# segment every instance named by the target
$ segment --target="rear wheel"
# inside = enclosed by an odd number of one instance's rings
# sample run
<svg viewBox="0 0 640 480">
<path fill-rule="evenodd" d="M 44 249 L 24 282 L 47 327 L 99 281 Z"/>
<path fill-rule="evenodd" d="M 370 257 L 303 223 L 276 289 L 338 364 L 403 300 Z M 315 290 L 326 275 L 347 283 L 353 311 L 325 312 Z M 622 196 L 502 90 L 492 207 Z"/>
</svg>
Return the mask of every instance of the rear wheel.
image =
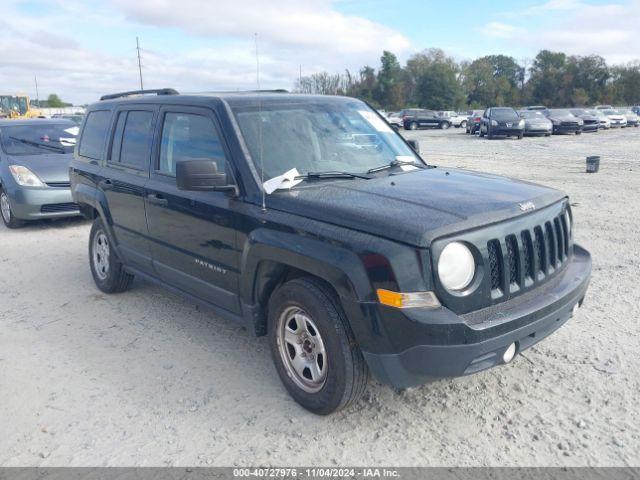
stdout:
<svg viewBox="0 0 640 480">
<path fill-rule="evenodd" d="M 583 131 L 579 130 L 574 133 L 577 135 L 579 135 L 583 133 L 581 132 Z"/>
<path fill-rule="evenodd" d="M 118 259 L 112 246 L 101 219 L 97 218 L 94 222 L 90 233 L 89 244 L 89 255 L 91 272 L 97 287 L 102 291 L 106 293 L 117 293 L 122 292 L 128 289 L 134 277 L 124 270 L 124 266 Z"/>
<path fill-rule="evenodd" d="M 440 129 L 445 130 L 449 128 L 450 128 L 451 125 L 450 122 L 444 121 L 446 122 L 441 122 L 439 126 L 440 126 Z"/>
<path fill-rule="evenodd" d="M 468 122 L 463 120 L 460 124 L 460 128 L 466 128 L 467 124 L 467 123 Z"/>
<path fill-rule="evenodd" d="M 368 380 L 368 371 L 362 354 L 356 344 L 348 322 L 335 296 L 322 282 L 310 277 L 293 279 L 283 285 L 273 294 L 269 303 L 269 341 L 276 369 L 287 391 L 301 406 L 316 414 L 325 415 L 347 407 L 357 401 L 364 391 Z"/>
<path fill-rule="evenodd" d="M 410 122 L 409 125 L 409 129 L 412 130 L 417 130 L 418 126 L 417 122 Z"/>
<path fill-rule="evenodd" d="M 479 127 L 479 135 L 481 138 L 485 136 L 484 132 L 481 127 L 480 129 Z"/>
<path fill-rule="evenodd" d="M 524 133 L 520 133 L 517 137 L 519 140 L 523 139 L 524 135 Z"/>
<path fill-rule="evenodd" d="M 3 222 L 6 227 L 13 229 L 18 228 L 24 225 L 24 221 L 16 218 L 13 213 L 9 197 L 3 189 L 0 189 L 0 210 Z"/>
</svg>

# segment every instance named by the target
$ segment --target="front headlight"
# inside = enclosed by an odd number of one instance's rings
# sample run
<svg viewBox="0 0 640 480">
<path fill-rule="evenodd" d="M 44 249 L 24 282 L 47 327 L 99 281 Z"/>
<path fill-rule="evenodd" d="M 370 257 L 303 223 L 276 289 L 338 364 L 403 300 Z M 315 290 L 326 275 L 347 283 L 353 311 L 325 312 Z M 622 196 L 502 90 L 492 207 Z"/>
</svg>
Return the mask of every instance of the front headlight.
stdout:
<svg viewBox="0 0 640 480">
<path fill-rule="evenodd" d="M 26 167 L 19 165 L 10 165 L 9 168 L 12 175 L 17 183 L 22 186 L 33 187 L 42 187 L 46 185 L 30 170 Z"/>
<path fill-rule="evenodd" d="M 463 243 L 457 242 L 451 242 L 445 247 L 440 255 L 438 263 L 438 273 L 440 281 L 447 290 L 459 291 L 467 287 L 473 280 L 475 273 L 475 261 L 472 252 Z"/>
<path fill-rule="evenodd" d="M 520 128 L 524 128 L 525 124 L 524 118 L 523 120 L 522 118 L 519 122 L 519 126 Z"/>
<path fill-rule="evenodd" d="M 584 123 L 585 122 L 581 119 L 579 119 L 578 122 L 579 125 L 583 125 Z"/>
</svg>

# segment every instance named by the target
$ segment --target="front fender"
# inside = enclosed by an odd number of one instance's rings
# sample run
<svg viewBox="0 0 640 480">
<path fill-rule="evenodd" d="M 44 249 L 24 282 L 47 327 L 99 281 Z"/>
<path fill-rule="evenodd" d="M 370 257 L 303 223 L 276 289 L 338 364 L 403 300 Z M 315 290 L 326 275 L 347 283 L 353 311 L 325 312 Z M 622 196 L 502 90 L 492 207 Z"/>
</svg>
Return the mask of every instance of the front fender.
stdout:
<svg viewBox="0 0 640 480">
<path fill-rule="evenodd" d="M 253 305 L 260 300 L 257 296 L 259 283 L 264 280 L 259 276 L 270 274 L 259 267 L 264 262 L 288 266 L 305 271 L 322 279 L 331 284 L 340 297 L 365 301 L 371 299 L 372 291 L 366 271 L 357 254 L 342 247 L 311 237 L 304 237 L 299 234 L 265 229 L 259 229 L 253 231 L 248 237 L 242 250 L 241 265 L 240 293 L 242 300 Z"/>
</svg>

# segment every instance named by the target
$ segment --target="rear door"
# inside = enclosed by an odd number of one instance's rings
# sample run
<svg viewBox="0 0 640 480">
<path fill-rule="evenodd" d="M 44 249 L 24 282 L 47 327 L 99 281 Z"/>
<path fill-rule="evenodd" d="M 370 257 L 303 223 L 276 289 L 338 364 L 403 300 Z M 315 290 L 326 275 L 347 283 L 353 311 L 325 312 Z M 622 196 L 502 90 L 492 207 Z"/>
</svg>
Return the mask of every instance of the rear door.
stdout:
<svg viewBox="0 0 640 480">
<path fill-rule="evenodd" d="M 432 128 L 438 126 L 441 120 L 434 111 L 424 111 L 421 116 L 420 126 L 425 127 Z"/>
<path fill-rule="evenodd" d="M 237 200 L 222 192 L 195 192 L 177 190 L 175 174 L 177 161 L 193 159 L 210 159 L 217 162 L 219 172 L 226 172 L 229 177 L 229 183 L 234 183 L 228 163 L 230 157 L 222 136 L 216 116 L 213 111 L 206 108 L 175 106 L 165 106 L 160 111 L 159 139 L 154 156 L 154 164 L 146 190 L 147 217 L 155 272 L 162 280 L 171 285 L 234 313 L 239 313 L 238 284 L 239 254 L 236 248 L 235 215 L 229 210 Z"/>
<path fill-rule="evenodd" d="M 109 146 L 106 165 L 102 172 L 102 181 L 98 184 L 106 196 L 118 247 L 127 264 L 147 272 L 152 272 L 151 251 L 147 238 L 148 232 L 147 228 L 144 197 L 146 184 L 149 178 L 149 169 L 154 130 L 158 107 L 150 105 L 127 105 L 116 110 L 113 132 Z"/>
</svg>

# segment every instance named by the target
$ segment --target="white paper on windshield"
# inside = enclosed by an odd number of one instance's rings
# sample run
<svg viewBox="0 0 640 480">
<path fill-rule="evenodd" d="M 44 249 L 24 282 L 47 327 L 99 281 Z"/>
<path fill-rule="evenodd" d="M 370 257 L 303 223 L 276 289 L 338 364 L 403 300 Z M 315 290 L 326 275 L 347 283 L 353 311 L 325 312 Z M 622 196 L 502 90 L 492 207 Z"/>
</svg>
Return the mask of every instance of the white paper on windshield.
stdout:
<svg viewBox="0 0 640 480">
<path fill-rule="evenodd" d="M 59 139 L 61 144 L 64 146 L 75 146 L 76 142 L 76 138 L 74 137 L 72 138 L 61 138 Z"/>
<path fill-rule="evenodd" d="M 372 126 L 379 132 L 391 133 L 392 131 L 391 127 L 386 122 L 373 112 L 369 111 L 358 111 L 359 114 Z"/>
<path fill-rule="evenodd" d="M 64 130 L 65 132 L 70 134 L 71 135 L 77 136 L 79 132 L 79 128 L 78 126 L 74 126 Z"/>
<path fill-rule="evenodd" d="M 263 187 L 266 193 L 269 194 L 279 189 L 290 189 L 301 182 L 303 180 L 294 178 L 301 175 L 295 167 L 281 175 L 268 180 L 263 183 Z"/>
</svg>

